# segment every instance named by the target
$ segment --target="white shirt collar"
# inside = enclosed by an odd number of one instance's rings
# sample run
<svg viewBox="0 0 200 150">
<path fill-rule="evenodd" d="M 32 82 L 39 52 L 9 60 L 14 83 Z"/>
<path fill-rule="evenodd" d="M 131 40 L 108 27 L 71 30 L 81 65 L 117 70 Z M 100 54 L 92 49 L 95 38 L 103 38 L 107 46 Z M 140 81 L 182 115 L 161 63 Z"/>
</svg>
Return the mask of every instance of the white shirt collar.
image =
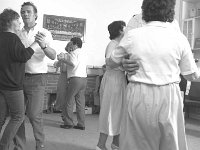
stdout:
<svg viewBox="0 0 200 150">
<path fill-rule="evenodd" d="M 167 22 L 156 21 L 153 21 L 149 22 L 145 25 L 148 26 L 154 26 L 166 28 L 170 26 L 171 23 Z"/>
</svg>

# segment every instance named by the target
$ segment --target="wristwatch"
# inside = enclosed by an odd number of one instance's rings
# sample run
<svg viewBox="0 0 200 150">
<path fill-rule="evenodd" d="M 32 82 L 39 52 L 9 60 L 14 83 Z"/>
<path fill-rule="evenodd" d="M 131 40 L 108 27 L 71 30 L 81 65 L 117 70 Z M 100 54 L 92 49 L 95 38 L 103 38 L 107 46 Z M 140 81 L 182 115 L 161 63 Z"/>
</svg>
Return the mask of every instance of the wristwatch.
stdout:
<svg viewBox="0 0 200 150">
<path fill-rule="evenodd" d="M 43 48 L 43 50 L 47 48 L 47 44 L 45 44 L 45 47 L 41 47 L 42 50 Z"/>
</svg>

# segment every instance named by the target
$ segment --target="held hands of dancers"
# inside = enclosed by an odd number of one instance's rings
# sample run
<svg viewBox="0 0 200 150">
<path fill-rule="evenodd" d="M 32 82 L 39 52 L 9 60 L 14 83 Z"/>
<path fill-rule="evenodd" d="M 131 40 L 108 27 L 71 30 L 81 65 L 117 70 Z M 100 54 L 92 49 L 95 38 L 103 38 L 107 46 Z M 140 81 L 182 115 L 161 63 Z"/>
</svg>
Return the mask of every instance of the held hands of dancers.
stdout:
<svg viewBox="0 0 200 150">
<path fill-rule="evenodd" d="M 38 43 L 42 50 L 44 50 L 48 47 L 47 44 L 47 43 L 45 39 L 46 36 L 45 33 L 41 32 L 37 31 L 39 32 L 35 35 L 35 41 Z"/>
<path fill-rule="evenodd" d="M 67 54 L 62 52 L 61 53 L 57 55 L 57 60 L 62 61 L 66 61 L 67 59 Z"/>
</svg>

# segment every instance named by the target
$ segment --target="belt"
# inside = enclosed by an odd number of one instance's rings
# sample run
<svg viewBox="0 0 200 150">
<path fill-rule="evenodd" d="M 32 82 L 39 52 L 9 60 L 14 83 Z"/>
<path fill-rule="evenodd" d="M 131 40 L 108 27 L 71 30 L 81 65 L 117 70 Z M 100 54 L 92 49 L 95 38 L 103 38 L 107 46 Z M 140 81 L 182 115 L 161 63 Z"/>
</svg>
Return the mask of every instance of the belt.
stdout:
<svg viewBox="0 0 200 150">
<path fill-rule="evenodd" d="M 25 76 L 32 76 L 43 75 L 45 73 L 32 73 L 34 74 L 30 73 L 25 73 Z"/>
<path fill-rule="evenodd" d="M 77 78 L 81 79 L 79 78 L 85 79 L 87 77 L 78 77 L 72 76 L 74 77 L 69 77 L 68 80 Z"/>
</svg>

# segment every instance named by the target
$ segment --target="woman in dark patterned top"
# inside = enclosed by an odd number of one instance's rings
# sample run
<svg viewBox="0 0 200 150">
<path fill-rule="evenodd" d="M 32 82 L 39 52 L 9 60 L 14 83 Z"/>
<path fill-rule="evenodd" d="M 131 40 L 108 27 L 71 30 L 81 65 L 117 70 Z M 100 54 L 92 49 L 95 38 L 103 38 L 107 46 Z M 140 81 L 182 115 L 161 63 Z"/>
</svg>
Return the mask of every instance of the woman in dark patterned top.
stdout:
<svg viewBox="0 0 200 150">
<path fill-rule="evenodd" d="M 23 84 L 25 68 L 25 62 L 29 60 L 34 53 L 34 49 L 39 46 L 35 41 L 29 48 L 25 48 L 22 43 L 17 34 L 20 29 L 20 24 L 19 17 L 20 17 L 18 13 L 11 9 L 5 9 L 0 15 L 0 132 L 4 124 L 6 119 L 7 112 L 8 108 L 10 113 L 10 118 L 8 123 L 5 128 L 0 141 L 0 150 L 8 150 L 11 143 L 17 132 L 21 124 L 24 120 L 25 111 L 24 108 L 24 103 Z M 25 148 L 20 148 L 23 149 Z"/>
</svg>

